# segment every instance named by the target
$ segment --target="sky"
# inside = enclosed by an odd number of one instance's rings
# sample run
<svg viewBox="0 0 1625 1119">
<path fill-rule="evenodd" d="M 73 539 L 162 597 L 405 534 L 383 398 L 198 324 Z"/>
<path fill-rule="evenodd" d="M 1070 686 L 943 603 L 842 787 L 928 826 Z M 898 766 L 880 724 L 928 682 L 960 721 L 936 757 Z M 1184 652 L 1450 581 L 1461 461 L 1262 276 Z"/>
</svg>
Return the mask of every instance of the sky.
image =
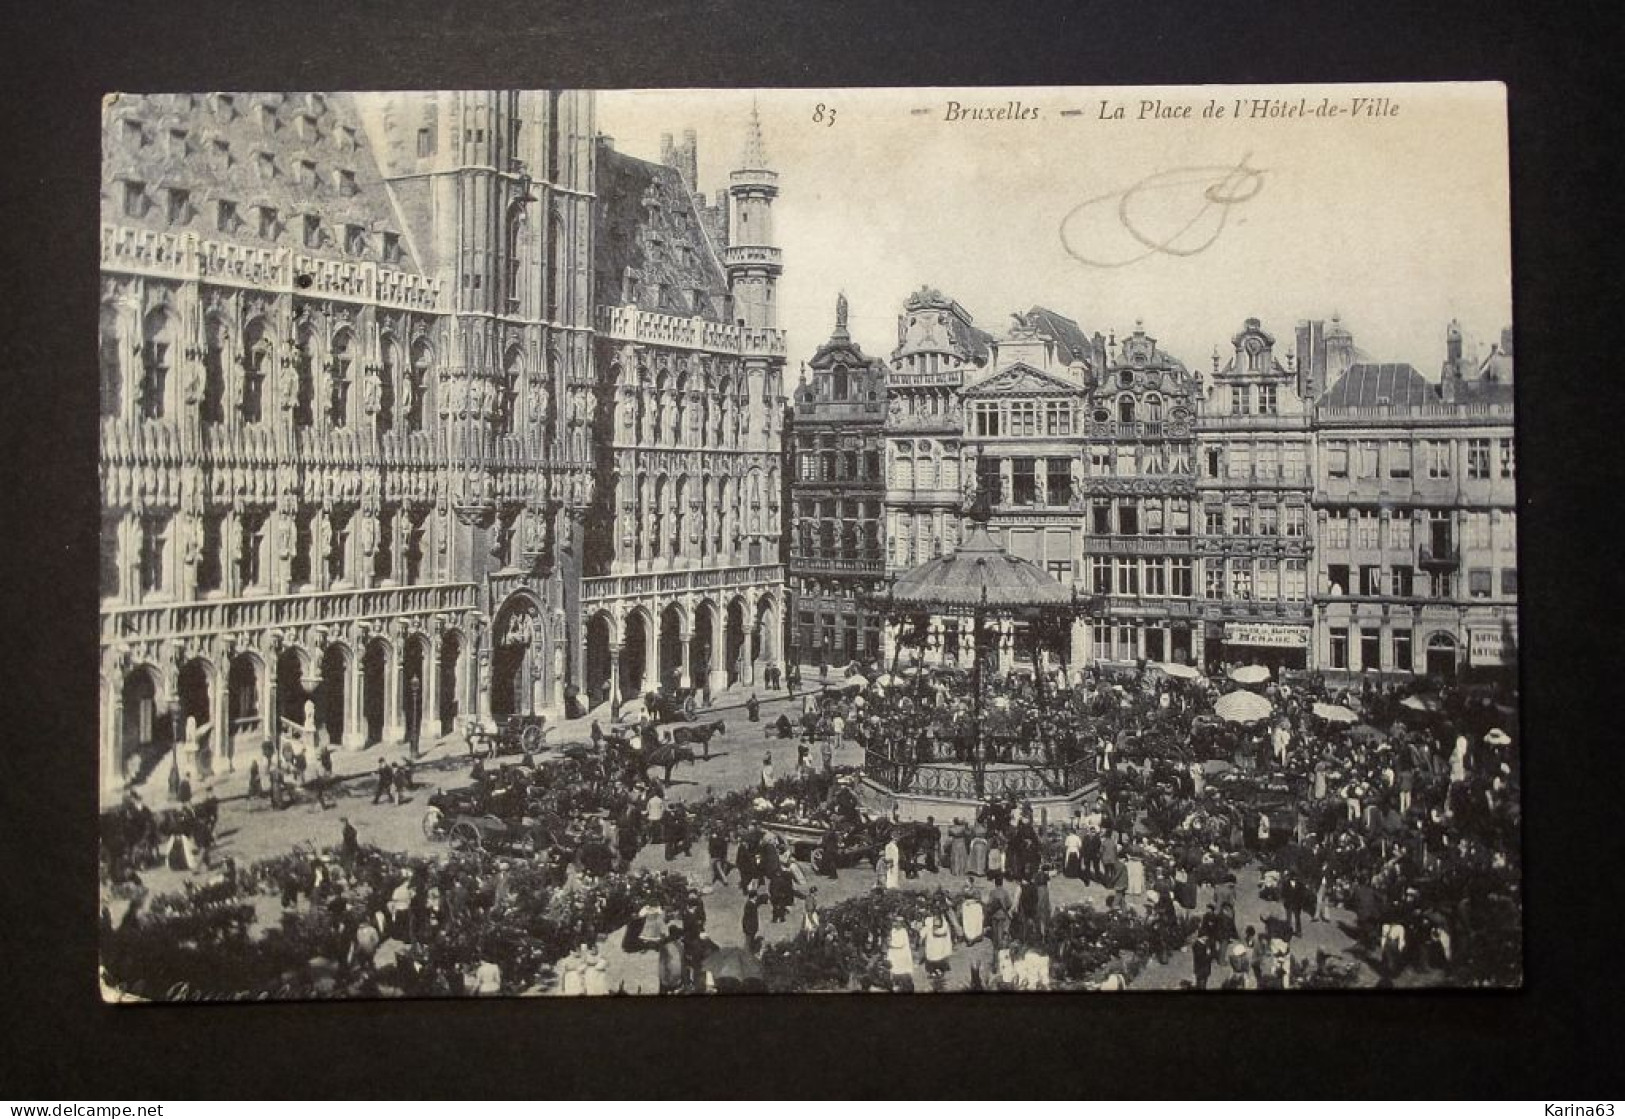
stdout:
<svg viewBox="0 0 1625 1119">
<path fill-rule="evenodd" d="M 781 191 L 773 214 L 785 264 L 778 304 L 794 367 L 831 333 L 837 293 L 849 297 L 851 333 L 868 354 L 887 358 L 897 342 L 896 318 L 909 294 L 928 284 L 959 300 L 983 329 L 1002 335 L 1013 313 L 1044 305 L 1106 335 L 1143 328 L 1186 365 L 1205 369 L 1248 317 L 1259 317 L 1286 353 L 1298 319 L 1339 316 L 1371 360 L 1409 362 L 1430 378 L 1438 376 L 1448 321 L 1459 319 L 1469 345 L 1487 349 L 1511 321 L 1509 207 L 1504 87 L 1482 83 L 1443 85 L 605 91 L 597 97 L 597 128 L 628 154 L 658 161 L 661 134 L 697 131 L 700 190 L 712 197 L 738 163 L 753 102 Z M 1340 108 L 1340 115 L 1254 116 L 1255 101 Z M 1021 119 L 949 119 L 952 105 L 997 110 Z M 1376 116 L 1350 113 L 1357 100 L 1395 111 Z"/>
</svg>

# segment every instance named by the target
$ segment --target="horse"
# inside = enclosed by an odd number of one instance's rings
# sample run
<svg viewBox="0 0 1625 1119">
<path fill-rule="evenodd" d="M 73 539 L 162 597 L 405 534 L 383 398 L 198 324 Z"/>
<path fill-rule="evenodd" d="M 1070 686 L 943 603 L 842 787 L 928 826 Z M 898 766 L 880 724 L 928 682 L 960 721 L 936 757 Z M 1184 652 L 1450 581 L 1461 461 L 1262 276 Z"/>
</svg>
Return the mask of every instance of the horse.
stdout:
<svg viewBox="0 0 1625 1119">
<path fill-rule="evenodd" d="M 645 770 L 657 766 L 663 767 L 664 771 L 663 783 L 670 784 L 673 767 L 681 762 L 695 763 L 696 757 L 693 750 L 686 745 L 671 742 L 660 745 L 650 752 L 643 760 Z"/>
<path fill-rule="evenodd" d="M 669 729 L 669 740 L 673 745 L 697 744 L 702 747 L 705 759 L 709 760 L 709 743 L 713 736 L 725 733 L 725 722 L 719 719 L 709 723 L 673 725 Z"/>
</svg>

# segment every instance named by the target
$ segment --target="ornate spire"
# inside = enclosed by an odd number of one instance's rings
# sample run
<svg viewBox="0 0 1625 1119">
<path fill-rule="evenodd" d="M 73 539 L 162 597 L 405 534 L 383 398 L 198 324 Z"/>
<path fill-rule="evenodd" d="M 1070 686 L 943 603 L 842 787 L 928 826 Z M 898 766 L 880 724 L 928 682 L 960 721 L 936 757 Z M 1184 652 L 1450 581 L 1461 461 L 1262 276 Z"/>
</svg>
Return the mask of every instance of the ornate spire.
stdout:
<svg viewBox="0 0 1625 1119">
<path fill-rule="evenodd" d="M 740 170 L 768 170 L 769 168 L 762 135 L 757 104 L 754 97 L 752 108 Z"/>
<path fill-rule="evenodd" d="M 836 318 L 833 338 L 845 340 L 850 337 L 848 330 L 848 301 L 843 292 L 838 294 L 836 305 Z"/>
</svg>

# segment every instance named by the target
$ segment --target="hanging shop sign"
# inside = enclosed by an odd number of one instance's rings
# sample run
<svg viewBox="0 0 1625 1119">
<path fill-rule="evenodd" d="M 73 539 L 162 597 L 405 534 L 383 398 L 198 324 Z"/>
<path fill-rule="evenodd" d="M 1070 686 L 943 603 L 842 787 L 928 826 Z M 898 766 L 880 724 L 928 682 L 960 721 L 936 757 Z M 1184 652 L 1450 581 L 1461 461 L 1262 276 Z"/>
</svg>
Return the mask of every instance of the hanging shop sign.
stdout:
<svg viewBox="0 0 1625 1119">
<path fill-rule="evenodd" d="M 1236 645 L 1293 648 L 1307 648 L 1310 643 L 1310 628 L 1305 626 L 1293 626 L 1262 623 L 1228 622 L 1225 626 L 1224 644 Z"/>
</svg>

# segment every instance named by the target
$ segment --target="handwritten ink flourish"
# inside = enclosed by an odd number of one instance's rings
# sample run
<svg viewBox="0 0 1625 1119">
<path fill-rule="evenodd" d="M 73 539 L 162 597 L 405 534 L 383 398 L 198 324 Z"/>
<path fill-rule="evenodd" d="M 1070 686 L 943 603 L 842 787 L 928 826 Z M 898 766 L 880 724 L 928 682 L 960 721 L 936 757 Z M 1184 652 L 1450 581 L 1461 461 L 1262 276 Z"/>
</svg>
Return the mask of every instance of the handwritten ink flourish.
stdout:
<svg viewBox="0 0 1625 1119">
<path fill-rule="evenodd" d="M 1119 268 L 1159 254 L 1188 258 L 1204 251 L 1216 241 L 1227 225 L 1231 208 L 1253 199 L 1263 188 L 1264 170 L 1249 167 L 1250 152 L 1234 166 L 1216 165 L 1178 167 L 1158 172 L 1123 190 L 1110 192 L 1085 200 L 1068 212 L 1060 224 L 1060 238 L 1067 253 L 1084 264 L 1104 268 Z M 1084 252 L 1075 244 L 1069 227 L 1085 212 L 1115 201 L 1115 215 L 1122 228 L 1144 251 L 1117 259 L 1101 259 Z M 1142 229 L 1143 219 L 1137 223 L 1133 210 L 1136 200 L 1149 193 L 1182 190 L 1188 191 L 1195 212 L 1171 233 L 1156 237 Z M 1198 239 L 1186 244 L 1186 237 L 1206 220 L 1212 226 Z"/>
</svg>

